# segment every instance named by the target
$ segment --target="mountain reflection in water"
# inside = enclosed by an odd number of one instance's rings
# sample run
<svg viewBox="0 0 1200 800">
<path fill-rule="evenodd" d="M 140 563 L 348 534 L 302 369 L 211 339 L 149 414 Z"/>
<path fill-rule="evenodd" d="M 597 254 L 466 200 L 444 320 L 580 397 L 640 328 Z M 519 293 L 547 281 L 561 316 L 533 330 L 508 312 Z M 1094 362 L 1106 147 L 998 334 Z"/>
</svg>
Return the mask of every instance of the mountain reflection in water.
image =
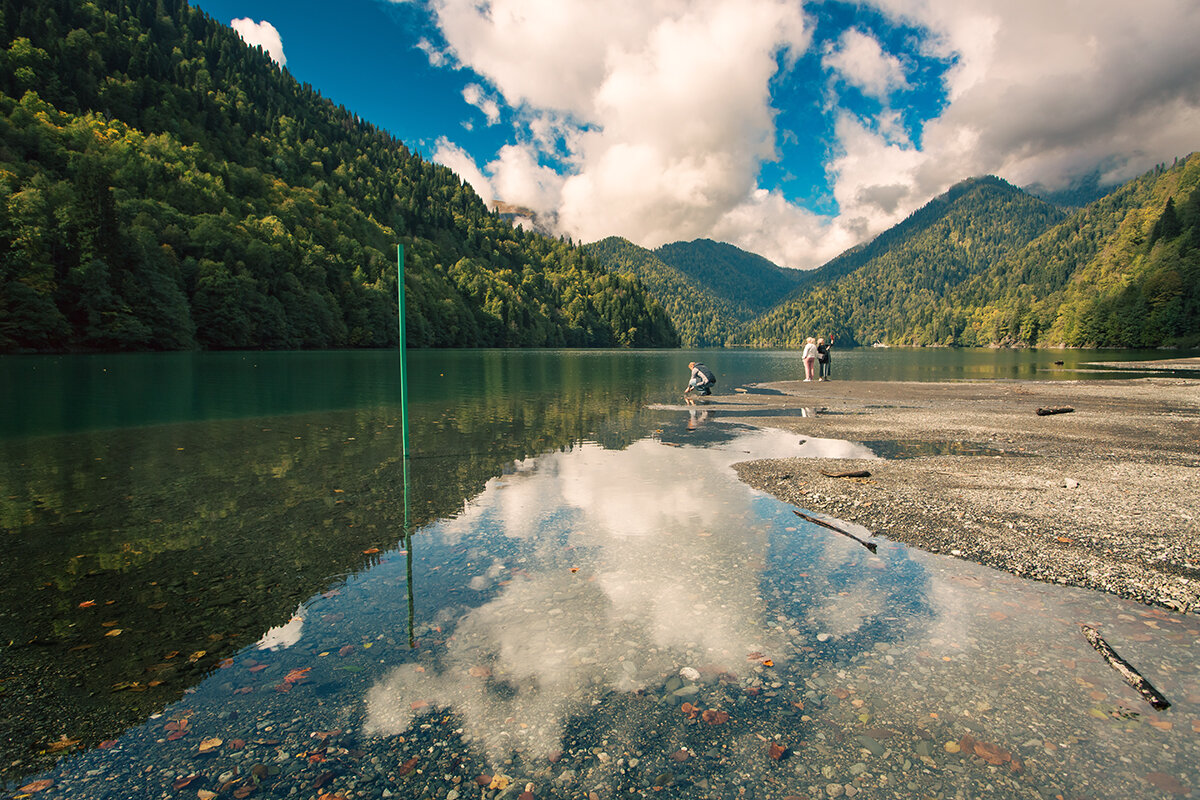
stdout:
<svg viewBox="0 0 1200 800">
<path fill-rule="evenodd" d="M 724 425 L 700 415 L 665 414 L 656 435 L 615 450 L 588 443 L 517 461 L 456 513 L 415 531 L 410 548 L 381 553 L 377 563 L 303 605 L 303 624 L 270 639 L 277 649 L 246 647 L 165 713 L 126 733 L 113 748 L 66 760 L 47 776 L 56 783 L 43 797 L 159 796 L 181 775 L 194 775 L 187 788 L 219 789 L 222 774 L 266 798 L 347 790 L 357 797 L 467 795 L 486 774 L 494 796 L 507 784 L 546 797 L 664 792 L 669 796 L 706 797 L 858 794 L 883 797 L 1084 795 L 1121 798 L 1200 784 L 1194 720 L 1200 717 L 1200 678 L 1195 657 L 1198 621 L 1085 591 L 1038 584 L 881 540 L 875 555 L 842 536 L 796 519 L 789 507 L 740 483 L 729 466 L 740 460 L 786 456 L 871 457 L 862 445 Z M 1094 653 L 1077 631 L 1079 622 L 1095 625 L 1176 704 L 1165 715 L 1152 712 Z M 167 741 L 165 724 L 183 719 L 195 735 L 185 742 Z M 202 738 L 241 743 L 196 756 Z"/>
</svg>

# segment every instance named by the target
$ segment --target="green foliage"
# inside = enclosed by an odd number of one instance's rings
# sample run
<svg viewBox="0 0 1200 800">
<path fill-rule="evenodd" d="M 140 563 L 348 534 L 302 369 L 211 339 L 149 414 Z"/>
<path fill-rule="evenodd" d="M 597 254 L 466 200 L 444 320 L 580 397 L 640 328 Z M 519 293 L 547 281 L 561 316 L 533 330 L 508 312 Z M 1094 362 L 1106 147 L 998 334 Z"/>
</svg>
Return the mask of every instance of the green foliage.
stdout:
<svg viewBox="0 0 1200 800">
<path fill-rule="evenodd" d="M 871 242 L 847 252 L 807 276 L 803 294 L 746 325 L 729 341 L 733 344 L 799 347 L 808 335 L 833 334 L 840 342 L 956 346 L 1058 346 L 1113 347 L 1194 346 L 1200 342 L 1200 153 L 1167 167 L 1162 165 L 1064 219 L 1059 211 L 992 177 L 963 182 Z"/>
<path fill-rule="evenodd" d="M 745 326 L 730 342 L 743 345 L 800 347 L 808 336 L 831 335 L 842 344 L 980 344 L 964 336 L 973 321 L 959 309 L 938 305 L 941 298 L 1062 218 L 1059 211 L 996 178 L 988 177 L 962 182 L 868 244 L 845 253 L 804 278 L 807 288 L 803 293 Z"/>
<path fill-rule="evenodd" d="M 705 239 L 698 239 L 691 242 L 678 242 L 661 246 L 654 253 L 662 262 L 674 268 L 697 284 L 706 287 L 716 295 L 737 307 L 760 313 L 775 305 L 794 291 L 804 281 L 804 273 L 779 267 L 762 257 L 742 250 L 732 245 Z"/>
<path fill-rule="evenodd" d="M 750 319 L 755 315 L 751 310 L 735 304 L 712 289 L 662 261 L 652 251 L 639 247 L 620 237 L 611 237 L 583 246 L 585 252 L 610 271 L 635 277 L 646 286 L 660 306 L 664 308 L 678 329 L 682 344 L 687 347 L 721 346 L 740 323 Z"/>
<path fill-rule="evenodd" d="M 569 243 L 512 229 L 448 169 L 428 163 L 390 136 L 299 83 L 236 34 L 180 0 L 0 0 L 0 351 L 84 349 L 288 348 L 375 347 L 397 343 L 395 243 L 406 245 L 407 340 L 413 346 L 674 346 L 679 338 L 665 313 L 635 280 L 609 275 Z"/>
</svg>

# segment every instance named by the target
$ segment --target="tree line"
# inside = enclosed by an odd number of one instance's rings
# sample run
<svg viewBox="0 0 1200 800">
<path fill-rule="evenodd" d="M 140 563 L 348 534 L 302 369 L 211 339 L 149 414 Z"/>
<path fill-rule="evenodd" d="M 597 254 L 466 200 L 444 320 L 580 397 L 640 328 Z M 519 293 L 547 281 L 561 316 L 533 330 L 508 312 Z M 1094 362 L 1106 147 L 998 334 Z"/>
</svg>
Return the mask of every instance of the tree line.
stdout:
<svg viewBox="0 0 1200 800">
<path fill-rule="evenodd" d="M 0 330 L 0 352 L 20 351 L 376 347 L 397 343 L 396 244 L 406 245 L 407 343 L 417 347 L 496 346 L 676 346 L 680 340 L 668 315 L 635 277 L 611 274 L 569 242 L 514 228 L 492 211 L 450 170 L 427 162 L 395 138 L 301 84 L 230 30 L 182 0 L 0 0 Z"/>
</svg>

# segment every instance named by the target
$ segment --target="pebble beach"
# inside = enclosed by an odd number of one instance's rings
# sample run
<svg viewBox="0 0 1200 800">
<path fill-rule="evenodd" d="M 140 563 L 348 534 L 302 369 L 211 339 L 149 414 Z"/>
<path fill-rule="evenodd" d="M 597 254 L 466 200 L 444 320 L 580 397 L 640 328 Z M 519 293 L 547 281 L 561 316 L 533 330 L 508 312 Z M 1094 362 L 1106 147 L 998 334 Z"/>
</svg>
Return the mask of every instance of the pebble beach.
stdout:
<svg viewBox="0 0 1200 800">
<path fill-rule="evenodd" d="M 1200 380 L 1170 377 L 1104 381 L 872 382 L 779 382 L 712 399 L 722 417 L 738 417 L 747 423 L 784 429 L 799 436 L 866 442 L 882 458 L 850 460 L 778 459 L 743 462 L 734 467 L 742 481 L 785 502 L 865 527 L 874 533 L 929 551 L 955 556 L 1040 581 L 1083 587 L 1194 615 L 1200 610 L 1200 546 L 1197 542 L 1200 487 Z M 867 477 L 830 477 L 849 472 L 867 472 Z"/>
</svg>

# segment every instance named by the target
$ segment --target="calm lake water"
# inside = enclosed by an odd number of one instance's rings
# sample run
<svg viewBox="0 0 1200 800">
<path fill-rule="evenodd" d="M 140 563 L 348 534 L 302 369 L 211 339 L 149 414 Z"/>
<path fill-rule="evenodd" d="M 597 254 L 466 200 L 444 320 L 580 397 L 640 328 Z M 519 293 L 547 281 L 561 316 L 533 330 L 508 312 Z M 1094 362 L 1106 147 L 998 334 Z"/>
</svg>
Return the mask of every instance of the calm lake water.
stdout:
<svg viewBox="0 0 1200 800">
<path fill-rule="evenodd" d="M 405 487 L 395 353 L 198 354 L 0 359 L 0 522 L 7 544 L 1 562 L 0 756 L 8 792 L 75 798 L 240 797 L 440 798 L 651 794 L 662 797 L 1180 797 L 1200 784 L 1200 621 L 1091 592 L 1038 584 L 880 539 L 877 553 L 796 517 L 789 506 L 742 486 L 728 465 L 752 458 L 794 456 L 871 457 L 863 444 L 749 429 L 650 406 L 677 401 L 695 352 L 452 352 L 410 354 L 412 455 Z M 1084 362 L 1161 357 L 1157 353 L 879 350 L 835 352 L 835 379 L 1100 379 L 1138 375 L 1091 370 Z M 798 375 L 796 353 L 710 351 L 697 354 L 719 374 L 719 390 Z M 1095 625 L 1174 705 L 1156 713 L 1087 645 L 1078 625 Z"/>
</svg>

